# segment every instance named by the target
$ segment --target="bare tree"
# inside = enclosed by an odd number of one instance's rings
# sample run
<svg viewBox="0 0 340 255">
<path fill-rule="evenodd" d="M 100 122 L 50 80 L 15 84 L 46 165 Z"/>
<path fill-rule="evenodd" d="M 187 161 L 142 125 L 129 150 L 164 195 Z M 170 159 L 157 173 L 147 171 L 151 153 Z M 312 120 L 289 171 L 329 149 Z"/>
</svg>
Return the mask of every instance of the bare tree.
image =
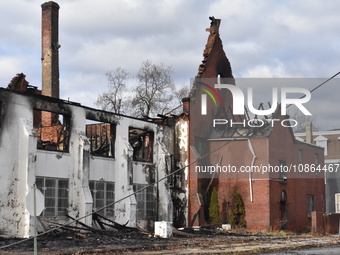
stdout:
<svg viewBox="0 0 340 255">
<path fill-rule="evenodd" d="M 294 128 L 293 126 L 293 132 L 297 133 L 300 132 L 305 132 L 306 126 L 306 122 L 310 122 L 309 121 L 313 123 L 312 128 L 313 131 L 317 131 L 319 130 L 318 125 L 314 119 L 310 116 L 307 116 L 303 114 L 300 110 L 296 108 L 291 107 L 287 109 L 287 112 L 290 117 L 290 119 L 292 119 L 296 120 L 297 124 Z"/>
<path fill-rule="evenodd" d="M 110 71 L 105 74 L 108 80 L 109 91 L 103 93 L 99 95 L 95 104 L 100 107 L 104 110 L 111 111 L 119 114 L 124 113 L 125 102 L 123 99 L 123 93 L 126 88 L 126 81 L 132 76 L 124 69 L 120 67 Z"/>
<path fill-rule="evenodd" d="M 185 86 L 175 87 L 172 78 L 172 68 L 163 64 L 157 65 L 146 59 L 143 63 L 137 74 L 138 86 L 131 89 L 126 86 L 126 81 L 132 77 L 126 70 L 120 67 L 110 71 L 105 74 L 108 80 L 109 91 L 103 93 L 99 95 L 95 103 L 98 106 L 105 110 L 120 114 L 129 114 L 136 117 L 143 117 L 145 116 L 154 117 L 158 114 L 166 115 L 167 114 L 178 114 L 181 112 L 182 98 L 187 97 L 189 93 L 189 88 Z"/>
<path fill-rule="evenodd" d="M 190 89 L 189 91 L 189 86 L 186 86 L 184 85 L 180 87 L 175 89 L 174 93 L 174 97 L 170 105 L 172 109 L 165 113 L 166 114 L 175 114 L 173 115 L 180 114 L 182 111 L 182 99 L 188 97 L 189 95 Z"/>
<path fill-rule="evenodd" d="M 154 64 L 149 60 L 143 61 L 143 63 L 137 74 L 139 85 L 134 88 L 134 95 L 131 101 L 134 111 L 133 115 L 137 117 L 150 116 L 154 116 L 158 113 L 164 114 L 171 110 L 171 101 L 173 100 L 174 96 L 175 87 L 171 76 L 172 72 L 172 68 L 163 64 L 158 65 Z"/>
</svg>

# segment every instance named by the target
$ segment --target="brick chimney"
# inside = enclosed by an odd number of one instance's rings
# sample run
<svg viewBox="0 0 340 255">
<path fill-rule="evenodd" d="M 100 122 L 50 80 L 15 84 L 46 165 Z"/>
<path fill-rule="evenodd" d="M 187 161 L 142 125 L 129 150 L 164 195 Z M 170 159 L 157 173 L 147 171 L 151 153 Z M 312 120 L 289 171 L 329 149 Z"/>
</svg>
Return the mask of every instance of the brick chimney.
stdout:
<svg viewBox="0 0 340 255">
<path fill-rule="evenodd" d="M 184 98 L 182 98 L 182 102 L 183 112 L 189 112 L 190 110 L 190 98 L 188 97 Z"/>
<path fill-rule="evenodd" d="M 42 94 L 49 97 L 59 98 L 59 53 L 58 51 L 60 47 L 58 40 L 59 20 L 59 5 L 53 1 L 49 1 L 41 5 L 42 9 L 42 74 Z"/>
</svg>

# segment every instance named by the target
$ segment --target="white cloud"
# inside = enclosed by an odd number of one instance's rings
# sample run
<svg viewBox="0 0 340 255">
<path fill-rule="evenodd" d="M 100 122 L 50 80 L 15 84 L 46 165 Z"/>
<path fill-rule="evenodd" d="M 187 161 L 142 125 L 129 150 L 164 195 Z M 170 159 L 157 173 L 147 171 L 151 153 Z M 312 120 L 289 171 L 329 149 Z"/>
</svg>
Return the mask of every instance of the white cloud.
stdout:
<svg viewBox="0 0 340 255">
<path fill-rule="evenodd" d="M 247 78 L 286 78 L 291 77 L 287 72 L 287 71 L 285 67 L 282 62 L 276 61 L 272 61 L 274 62 L 269 65 L 258 65 L 244 71 L 241 75 L 242 77 Z"/>
<path fill-rule="evenodd" d="M 235 77 L 329 77 L 340 70 L 339 60 L 340 56 L 340 36 L 336 25 L 340 23 L 339 7 L 340 1 L 334 0 L 309 0 L 308 4 L 301 0 L 272 1 L 262 0 L 216 0 L 212 1 L 198 0 L 162 0 L 158 1 L 138 0 L 119 1 L 115 0 L 59 0 L 60 10 L 60 63 L 61 93 L 64 99 L 68 99 L 92 106 L 98 94 L 106 90 L 107 86 L 104 75 L 106 71 L 120 66 L 135 74 L 144 60 L 149 59 L 156 63 L 162 63 L 173 66 L 175 83 L 182 85 L 197 74 L 197 69 L 201 61 L 208 34 L 204 31 L 211 24 L 207 17 L 214 16 L 222 20 L 220 31 L 225 51 L 230 61 Z M 3 35 L 0 40 L 0 84 L 5 87 L 16 73 L 24 72 L 31 83 L 40 86 L 41 72 L 40 62 L 41 32 L 41 0 L 12 0 L 0 2 L 0 33 Z M 340 94 L 337 86 L 332 94 Z"/>
</svg>

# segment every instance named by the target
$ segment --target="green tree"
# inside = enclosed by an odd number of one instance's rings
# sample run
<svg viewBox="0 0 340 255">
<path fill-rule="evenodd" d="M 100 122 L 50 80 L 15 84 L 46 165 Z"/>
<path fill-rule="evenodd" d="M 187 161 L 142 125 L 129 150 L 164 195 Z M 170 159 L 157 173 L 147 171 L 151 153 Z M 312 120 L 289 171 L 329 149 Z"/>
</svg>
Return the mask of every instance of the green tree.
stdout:
<svg viewBox="0 0 340 255">
<path fill-rule="evenodd" d="M 211 197 L 209 206 L 209 210 L 210 222 L 212 224 L 216 224 L 221 222 L 220 211 L 220 209 L 218 201 L 218 194 L 216 189 L 214 186 L 213 192 L 212 190 Z"/>
<path fill-rule="evenodd" d="M 242 197 L 236 190 L 234 190 L 233 195 L 233 196 L 229 221 L 232 225 L 245 228 L 246 226 L 245 213 L 245 209 Z"/>
</svg>

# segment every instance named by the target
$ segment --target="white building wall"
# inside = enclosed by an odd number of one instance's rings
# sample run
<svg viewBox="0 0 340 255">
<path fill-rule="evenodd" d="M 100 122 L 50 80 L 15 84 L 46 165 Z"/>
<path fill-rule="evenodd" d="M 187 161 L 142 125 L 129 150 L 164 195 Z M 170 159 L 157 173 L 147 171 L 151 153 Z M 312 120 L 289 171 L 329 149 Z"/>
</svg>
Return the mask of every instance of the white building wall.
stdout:
<svg viewBox="0 0 340 255">
<path fill-rule="evenodd" d="M 89 187 L 89 180 L 97 180 L 115 182 L 115 200 L 125 199 L 115 205 L 115 221 L 119 223 L 134 227 L 136 226 L 136 197 L 133 193 L 133 183 L 150 184 L 149 172 L 144 170 L 150 167 L 155 171 L 156 180 L 167 175 L 166 158 L 169 154 L 169 146 L 173 141 L 173 137 L 166 137 L 168 142 L 164 143 L 163 128 L 153 123 L 121 116 L 109 117 L 116 122 L 115 158 L 102 157 L 90 155 L 88 141 L 85 135 L 86 116 L 90 111 L 93 116 L 106 114 L 102 112 L 72 104 L 58 103 L 62 107 L 61 112 L 67 109 L 71 116 L 71 131 L 69 152 L 60 152 L 41 150 L 37 150 L 37 140 L 33 132 L 33 108 L 37 107 L 43 110 L 43 105 L 49 103 L 44 100 L 0 90 L 0 101 L 2 105 L 2 112 L 0 150 L 0 234 L 9 236 L 26 237 L 33 234 L 32 223 L 30 216 L 26 208 L 26 194 L 35 181 L 36 176 L 60 178 L 69 178 L 69 215 L 77 219 L 91 213 L 93 201 Z M 136 162 L 132 161 L 133 150 L 129 142 L 129 127 L 147 129 L 154 132 L 153 163 Z M 155 220 L 161 220 L 172 221 L 172 206 L 169 189 L 165 180 L 158 185 L 158 214 Z M 91 225 L 93 217 L 89 216 L 81 220 L 86 224 Z M 56 216 L 53 220 L 59 220 Z"/>
<path fill-rule="evenodd" d="M 7 115 L 3 114 L 1 126 L 0 154 L 1 158 L 0 185 L 0 234 L 5 235 L 23 237 L 29 237 L 29 214 L 26 208 L 26 196 L 29 190 L 28 175 L 35 171 L 28 168 L 30 161 L 34 160 L 34 149 L 30 154 L 31 144 L 34 140 L 32 137 L 32 112 L 27 101 L 23 97 L 19 104 L 15 104 L 9 97 L 8 101 L 13 103 L 12 107 L 7 108 Z"/>
<path fill-rule="evenodd" d="M 184 227 L 189 225 L 188 218 L 188 213 L 189 191 L 190 193 L 188 182 L 188 169 L 189 159 L 188 160 L 189 152 L 188 150 L 189 146 L 189 121 L 182 119 L 177 122 L 175 128 L 175 132 L 177 151 L 177 160 L 176 164 L 177 168 L 185 168 L 176 176 L 181 176 L 181 178 L 176 180 L 176 184 L 179 189 L 175 189 L 178 191 L 174 191 L 172 195 L 174 203 L 175 210 L 175 214 L 174 218 L 177 218 L 176 227 Z"/>
</svg>

